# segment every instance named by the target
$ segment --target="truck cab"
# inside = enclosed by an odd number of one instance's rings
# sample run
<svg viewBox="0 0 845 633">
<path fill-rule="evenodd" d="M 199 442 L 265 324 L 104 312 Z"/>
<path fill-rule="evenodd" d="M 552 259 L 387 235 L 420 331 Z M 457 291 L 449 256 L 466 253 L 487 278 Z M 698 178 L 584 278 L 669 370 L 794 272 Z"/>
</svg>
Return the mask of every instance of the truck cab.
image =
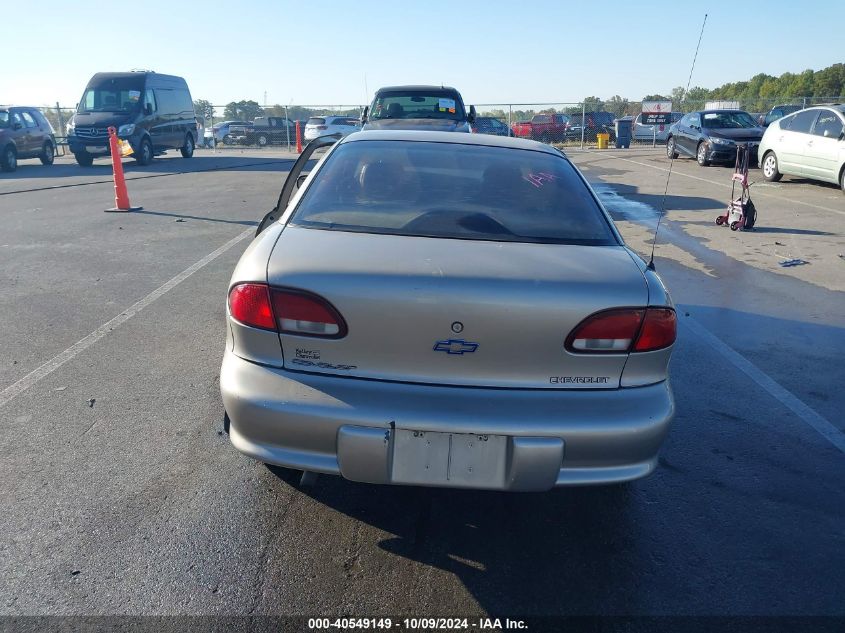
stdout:
<svg viewBox="0 0 845 633">
<path fill-rule="evenodd" d="M 363 130 L 385 129 L 392 130 L 416 129 L 434 131 L 450 131 L 466 133 L 472 132 L 471 125 L 475 120 L 475 109 L 472 105 L 467 113 L 461 95 L 455 88 L 442 86 L 409 85 L 403 86 L 384 87 L 378 90 L 371 105 L 366 108 L 362 115 Z"/>
</svg>

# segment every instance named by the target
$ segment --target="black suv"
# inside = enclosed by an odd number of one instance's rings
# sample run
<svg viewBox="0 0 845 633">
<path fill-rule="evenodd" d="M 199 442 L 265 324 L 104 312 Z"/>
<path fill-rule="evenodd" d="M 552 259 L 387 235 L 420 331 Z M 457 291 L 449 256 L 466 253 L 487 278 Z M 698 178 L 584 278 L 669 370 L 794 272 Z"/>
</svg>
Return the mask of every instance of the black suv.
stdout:
<svg viewBox="0 0 845 633">
<path fill-rule="evenodd" d="M 16 171 L 18 159 L 31 158 L 39 158 L 44 165 L 51 165 L 54 161 L 56 143 L 53 129 L 50 123 L 37 108 L 18 106 L 0 107 L 0 170 L 8 172 Z"/>
</svg>

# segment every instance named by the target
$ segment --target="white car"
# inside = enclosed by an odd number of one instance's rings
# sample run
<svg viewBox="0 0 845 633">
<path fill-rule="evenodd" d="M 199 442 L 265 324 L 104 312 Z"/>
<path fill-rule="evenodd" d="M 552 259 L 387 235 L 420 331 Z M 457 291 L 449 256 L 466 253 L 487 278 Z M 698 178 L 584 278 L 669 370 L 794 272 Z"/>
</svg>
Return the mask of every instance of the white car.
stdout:
<svg viewBox="0 0 845 633">
<path fill-rule="evenodd" d="M 845 105 L 832 105 L 811 107 L 774 121 L 768 126 L 760 144 L 758 152 L 762 172 L 767 181 L 777 181 L 785 174 L 838 184 L 845 193 Z"/>
<path fill-rule="evenodd" d="M 321 136 L 325 136 L 336 135 L 340 138 L 359 130 L 361 125 L 358 119 L 342 116 L 325 116 L 321 117 L 312 117 L 307 120 L 304 133 L 304 141 L 310 141 Z"/>
</svg>

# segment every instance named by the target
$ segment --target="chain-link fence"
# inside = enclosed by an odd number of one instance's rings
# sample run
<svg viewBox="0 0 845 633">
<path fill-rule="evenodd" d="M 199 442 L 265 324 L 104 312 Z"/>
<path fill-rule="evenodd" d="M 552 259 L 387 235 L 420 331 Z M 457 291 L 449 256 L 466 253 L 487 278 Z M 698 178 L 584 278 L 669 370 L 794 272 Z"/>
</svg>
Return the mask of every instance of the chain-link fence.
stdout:
<svg viewBox="0 0 845 633">
<path fill-rule="evenodd" d="M 825 103 L 842 103 L 845 97 L 771 97 L 765 98 L 720 100 L 714 99 L 673 102 L 670 123 L 662 125 L 649 125 L 642 123 L 642 103 L 616 98 L 605 101 L 594 99 L 577 103 L 507 104 L 481 104 L 476 106 L 479 118 L 477 132 L 516 136 L 564 146 L 585 147 L 595 145 L 600 134 L 607 134 L 610 145 L 616 143 L 616 121 L 621 120 L 631 121 L 631 143 L 645 145 L 663 143 L 668 137 L 670 125 L 687 113 L 707 109 L 739 109 L 750 113 L 761 124 L 768 112 L 780 109 L 784 112 Z"/>
<path fill-rule="evenodd" d="M 671 122 L 664 125 L 647 125 L 642 122 L 642 102 L 615 97 L 607 100 L 591 98 L 575 103 L 520 103 L 476 104 L 477 119 L 473 126 L 475 132 L 532 139 L 565 147 L 588 147 L 596 145 L 602 135 L 606 135 L 611 146 L 616 142 L 617 120 L 630 120 L 632 144 L 657 145 L 666 141 L 671 123 L 680 119 L 685 113 L 712 108 L 734 108 L 746 111 L 762 123 L 766 113 L 783 106 L 802 108 L 823 103 L 845 102 L 845 97 L 799 97 L 672 101 Z M 201 99 L 194 102 L 199 127 L 196 143 L 200 148 L 257 147 L 296 148 L 298 127 L 301 142 L 306 143 L 310 137 L 334 132 L 334 125 L 341 132 L 360 124 L 362 105 L 260 105 L 254 101 L 231 102 L 224 105 L 215 105 Z M 54 128 L 59 144 L 64 140 L 67 125 L 76 109 L 56 104 L 40 108 Z"/>
</svg>

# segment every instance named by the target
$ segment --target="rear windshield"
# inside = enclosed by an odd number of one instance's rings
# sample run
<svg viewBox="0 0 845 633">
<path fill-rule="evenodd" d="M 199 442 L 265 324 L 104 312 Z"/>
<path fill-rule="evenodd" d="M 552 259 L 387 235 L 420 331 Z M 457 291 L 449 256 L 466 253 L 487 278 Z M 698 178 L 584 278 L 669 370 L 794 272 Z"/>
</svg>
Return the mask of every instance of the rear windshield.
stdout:
<svg viewBox="0 0 845 633">
<path fill-rule="evenodd" d="M 0 128 L 5 128 L 9 127 L 9 111 L 0 111 Z"/>
<path fill-rule="evenodd" d="M 404 91 L 400 92 L 383 92 L 378 94 L 372 104 L 369 117 L 371 120 L 392 119 L 447 119 L 464 121 L 466 117 L 463 104 L 457 94 L 453 92 L 437 91 Z"/>
<path fill-rule="evenodd" d="M 309 125 L 324 125 L 325 123 L 325 119 L 323 118 L 309 118 L 306 124 Z"/>
<path fill-rule="evenodd" d="M 619 244 L 606 218 L 588 189 L 569 162 L 561 156 L 537 151 L 447 143 L 411 141 L 358 141 L 343 144 L 335 149 L 304 194 L 291 221 L 293 225 L 321 229 L 399 235 L 500 241 L 600 245 Z"/>
</svg>

